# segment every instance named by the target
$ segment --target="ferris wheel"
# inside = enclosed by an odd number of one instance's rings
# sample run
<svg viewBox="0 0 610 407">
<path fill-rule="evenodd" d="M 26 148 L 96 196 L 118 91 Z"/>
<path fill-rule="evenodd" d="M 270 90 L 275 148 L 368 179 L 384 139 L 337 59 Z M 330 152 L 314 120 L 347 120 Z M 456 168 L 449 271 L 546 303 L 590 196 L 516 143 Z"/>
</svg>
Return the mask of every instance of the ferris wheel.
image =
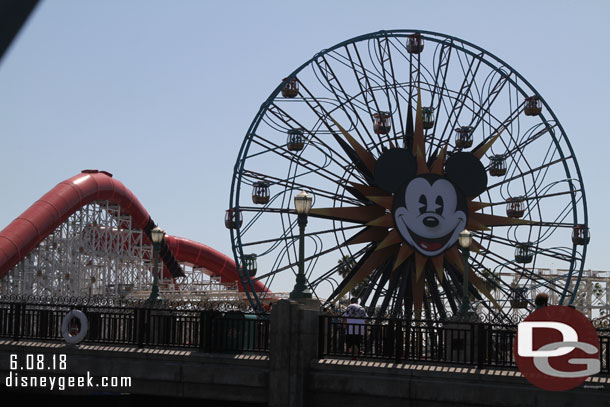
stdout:
<svg viewBox="0 0 610 407">
<path fill-rule="evenodd" d="M 574 152 L 561 125 L 541 95 L 513 68 L 487 51 L 461 39 L 427 31 L 400 30 L 375 32 L 348 40 L 320 52 L 286 77 L 263 104 L 247 131 L 235 165 L 229 206 L 224 221 L 230 230 L 233 252 L 250 300 L 258 307 L 293 283 L 299 262 L 299 228 L 292 198 L 302 190 L 314 197 L 305 233 L 305 273 L 309 289 L 329 307 L 347 296 L 357 296 L 373 315 L 446 319 L 460 307 L 465 272 L 469 297 L 487 317 L 498 322 L 518 319 L 534 308 L 530 292 L 549 291 L 564 305 L 573 302 L 583 267 L 589 235 L 584 187 Z M 465 262 L 457 242 L 463 229 L 471 231 L 470 254 Z M 537 266 L 566 270 L 560 278 L 549 279 L 535 273 Z M 255 292 L 253 281 L 262 282 L 271 292 Z"/>
</svg>

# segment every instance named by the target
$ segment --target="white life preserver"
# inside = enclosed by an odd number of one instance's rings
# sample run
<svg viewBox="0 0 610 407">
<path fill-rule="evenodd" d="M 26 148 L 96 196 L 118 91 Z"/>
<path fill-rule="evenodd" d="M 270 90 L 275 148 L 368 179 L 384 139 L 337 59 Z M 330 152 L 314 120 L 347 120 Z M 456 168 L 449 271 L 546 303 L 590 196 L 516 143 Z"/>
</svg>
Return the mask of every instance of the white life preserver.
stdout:
<svg viewBox="0 0 610 407">
<path fill-rule="evenodd" d="M 61 329 L 62 335 L 65 340 L 68 344 L 77 344 L 81 342 L 85 337 L 87 333 L 88 329 L 88 321 L 86 315 L 82 311 L 78 310 L 72 310 L 67 313 L 63 319 Z M 70 321 L 74 318 L 78 319 L 80 323 L 80 331 L 76 335 L 72 335 L 69 328 Z"/>
</svg>

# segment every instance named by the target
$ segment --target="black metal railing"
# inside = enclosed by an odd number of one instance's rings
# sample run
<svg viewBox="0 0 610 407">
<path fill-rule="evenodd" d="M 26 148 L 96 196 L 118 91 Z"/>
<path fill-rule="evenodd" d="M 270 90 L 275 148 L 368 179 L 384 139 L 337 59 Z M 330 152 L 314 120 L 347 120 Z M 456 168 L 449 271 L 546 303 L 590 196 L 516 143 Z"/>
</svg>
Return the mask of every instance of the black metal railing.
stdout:
<svg viewBox="0 0 610 407">
<path fill-rule="evenodd" d="M 599 336 L 600 342 L 600 360 L 601 368 L 600 372 L 606 374 L 610 373 L 610 329 L 598 329 Z"/>
<path fill-rule="evenodd" d="M 264 353 L 269 352 L 269 319 L 264 315 L 258 315 L 234 311 L 223 312 L 211 309 L 182 309 L 159 306 L 149 307 L 144 303 L 131 307 L 112 305 L 61 304 L 17 302 L 0 302 L 0 338 L 63 341 L 62 328 L 63 319 L 71 309 L 80 309 L 87 317 L 88 331 L 83 343 L 132 345 L 145 347 L 193 348 L 206 352 L 224 352 L 239 353 L 243 352 Z"/>
<path fill-rule="evenodd" d="M 497 367 L 516 367 L 513 351 L 514 339 L 517 326 L 474 322 L 444 322 L 424 320 L 413 321 L 396 319 L 369 318 L 360 323 L 346 323 L 342 317 L 324 315 L 320 317 L 319 338 L 319 357 L 345 357 L 390 360 L 398 362 L 426 362 Z M 600 340 L 601 373 L 610 373 L 610 330 L 598 329 Z"/>
</svg>

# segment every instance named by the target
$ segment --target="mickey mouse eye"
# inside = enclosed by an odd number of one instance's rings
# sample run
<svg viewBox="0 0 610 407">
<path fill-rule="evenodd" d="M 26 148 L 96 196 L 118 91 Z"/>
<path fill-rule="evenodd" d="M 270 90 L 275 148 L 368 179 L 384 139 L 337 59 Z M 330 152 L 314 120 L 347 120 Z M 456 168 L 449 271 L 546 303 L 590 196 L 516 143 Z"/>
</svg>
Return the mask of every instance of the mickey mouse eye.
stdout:
<svg viewBox="0 0 610 407">
<path fill-rule="evenodd" d="M 440 196 L 437 196 L 435 201 L 434 202 L 436 205 L 436 209 L 433 211 L 435 212 L 439 215 L 441 215 L 443 214 L 443 210 L 445 206 L 445 202 L 443 201 L 443 197 L 439 195 Z"/>
<path fill-rule="evenodd" d="M 435 210 L 435 211 L 438 215 L 442 215 L 444 207 L 444 203 L 443 199 L 440 195 L 436 198 L 435 202 L 437 206 L 437 207 Z"/>
<path fill-rule="evenodd" d="M 427 199 L 425 195 L 421 195 L 419 199 L 419 203 L 422 205 L 419 209 L 420 214 L 422 214 L 426 212 L 427 206 Z"/>
</svg>

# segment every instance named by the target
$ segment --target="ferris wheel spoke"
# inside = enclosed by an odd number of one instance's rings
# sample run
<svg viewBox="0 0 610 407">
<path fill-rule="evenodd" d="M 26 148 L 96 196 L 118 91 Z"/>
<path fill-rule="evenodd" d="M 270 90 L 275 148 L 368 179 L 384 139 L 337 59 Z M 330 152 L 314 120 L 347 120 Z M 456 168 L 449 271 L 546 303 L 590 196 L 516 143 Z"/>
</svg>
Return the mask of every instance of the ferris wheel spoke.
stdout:
<svg viewBox="0 0 610 407">
<path fill-rule="evenodd" d="M 573 209 L 572 202 L 567 202 L 565 206 L 561 212 L 556 216 L 555 220 L 555 224 L 559 223 L 568 227 L 574 229 L 575 225 L 571 222 L 564 222 L 568 216 L 573 213 Z M 550 237 L 552 231 L 550 227 L 547 232 L 543 233 L 539 239 L 539 241 L 543 241 Z M 551 225 L 552 229 L 556 229 L 558 226 Z M 580 202 L 582 198 L 576 199 L 576 203 Z"/>
<path fill-rule="evenodd" d="M 385 284 L 391 272 L 391 266 L 387 263 L 379 267 L 372 273 L 370 277 L 367 285 L 364 291 L 360 297 L 362 302 L 366 303 L 368 300 L 371 294 L 378 293 Z M 368 313 L 372 316 L 374 314 L 369 311 Z"/>
<path fill-rule="evenodd" d="M 255 241 L 242 242 L 242 247 L 255 246 L 263 244 L 279 242 L 284 241 L 293 241 L 299 239 L 295 236 L 285 236 L 285 235 L 278 238 L 267 239 L 263 240 Z M 354 226 L 351 226 L 329 229 L 313 232 L 303 234 L 306 237 L 310 237 L 324 234 L 333 233 L 340 231 L 350 231 L 356 229 L 361 229 L 363 226 L 358 225 Z"/>
<path fill-rule="evenodd" d="M 381 66 L 381 70 L 383 78 L 384 85 L 383 89 L 386 96 L 388 111 L 393 112 L 394 110 L 389 87 L 392 86 L 394 93 L 395 107 L 398 113 L 401 129 L 403 128 L 402 117 L 402 113 L 400 107 L 398 90 L 393 69 L 390 47 L 391 46 L 386 36 L 384 39 L 383 44 L 381 37 L 376 37 L 377 43 L 378 59 Z M 397 138 L 397 128 L 393 114 L 390 115 L 391 125 L 391 130 L 394 134 L 394 138 Z M 390 66 L 390 71 L 387 70 L 386 63 Z M 388 78 L 388 73 L 392 80 L 391 82 Z"/>
<path fill-rule="evenodd" d="M 447 112 L 448 116 L 445 126 L 440 136 L 440 140 L 449 140 L 449 135 L 446 136 L 448 128 L 450 131 L 457 126 L 461 113 L 476 77 L 479 68 L 482 60 L 479 54 L 478 58 L 473 56 L 468 66 L 468 68 L 464 76 L 464 80 L 455 98 L 450 111 Z M 459 52 L 458 57 L 459 59 Z"/>
<path fill-rule="evenodd" d="M 525 182 L 524 174 L 529 174 L 533 176 L 532 167 L 525 156 L 524 149 L 521 148 L 514 151 L 516 152 L 511 156 L 512 160 L 513 173 L 516 173 L 520 175 L 522 179 L 522 182 Z M 517 139 L 512 135 L 514 134 L 511 130 L 510 132 L 506 132 L 510 141 L 509 145 L 518 145 Z M 523 167 L 527 167 L 524 171 Z"/>
<path fill-rule="evenodd" d="M 392 86 L 394 90 L 394 96 L 396 103 L 396 109 L 399 115 L 398 120 L 400 124 L 400 134 L 405 134 L 404 125 L 402 115 L 402 109 L 400 105 L 400 94 L 398 89 L 398 85 L 394 69 L 394 64 L 392 59 L 391 50 L 392 46 L 396 47 L 388 38 L 385 34 L 384 38 L 386 45 L 387 52 L 390 70 L 390 77 L 392 81 Z M 392 126 L 393 130 L 398 128 L 393 122 Z"/>
<path fill-rule="evenodd" d="M 542 185 L 546 180 L 549 173 L 550 168 L 548 168 L 543 171 L 536 173 L 534 177 L 532 189 L 536 190 L 538 195 L 538 189 L 542 190 L 546 190 L 547 188 L 551 188 L 556 184 L 553 179 L 550 184 Z M 556 151 L 554 148 L 551 155 L 550 150 L 543 159 L 543 163 L 547 162 L 552 159 L 556 157 Z M 567 179 L 568 185 L 573 192 L 575 188 L 570 179 Z M 574 192 L 571 195 L 573 201 L 575 196 L 575 192 Z"/>
<path fill-rule="evenodd" d="M 443 275 L 444 276 L 440 283 L 441 286 L 449 304 L 452 313 L 456 312 L 458 308 L 457 303 L 455 296 L 457 293 L 454 286 L 451 286 L 450 283 L 446 277 L 447 272 L 445 271 Z"/>
<path fill-rule="evenodd" d="M 324 58 L 326 65 L 327 63 L 329 67 L 333 67 L 328 60 L 334 61 L 338 64 L 348 68 L 352 68 L 351 62 L 349 57 L 340 53 L 339 50 L 335 50 L 335 51 L 325 55 L 320 58 Z M 344 99 L 347 101 L 349 101 L 354 112 L 360 111 L 368 113 L 368 107 L 366 103 L 358 99 L 359 92 L 353 95 L 349 95 L 341 85 L 341 89 Z M 332 88 L 324 88 L 331 92 L 333 92 Z M 326 80 L 326 82 L 329 87 L 332 85 Z M 335 76 L 333 71 L 333 76 L 339 80 L 337 76 Z M 316 77 L 319 81 L 319 78 L 316 73 Z M 319 64 L 315 60 L 316 66 Z M 363 70 L 367 68 L 362 67 Z M 367 72 L 372 73 L 371 70 Z M 321 86 L 324 86 L 323 82 Z M 315 75 L 315 69 L 314 72 Z"/>
<path fill-rule="evenodd" d="M 256 280 L 261 280 L 270 276 L 272 276 L 280 272 L 297 267 L 299 262 L 300 261 L 296 260 L 284 266 L 278 268 L 259 277 L 256 277 Z M 329 249 L 324 250 L 317 253 L 304 258 L 304 262 L 308 262 L 322 256 L 337 250 L 338 250 L 346 245 L 343 242 Z"/>
<path fill-rule="evenodd" d="M 428 152 L 428 157 L 434 157 L 438 155 L 440 150 L 451 145 L 451 132 L 453 128 L 450 128 L 446 138 L 444 138 L 444 133 L 439 136 L 435 133 L 427 134 L 426 138 L 429 145 Z M 488 142 L 494 136 L 501 133 L 504 129 L 503 125 L 494 126 L 492 123 L 502 123 L 502 121 L 489 112 L 488 114 L 489 118 L 482 117 L 482 122 L 494 129 L 489 136 L 483 139 L 472 151 L 476 151 L 481 146 Z M 467 101 L 472 102 L 473 106 L 471 106 L 467 103 L 462 104 L 466 112 L 472 113 L 474 116 L 480 109 L 480 107 L 476 101 L 466 94 L 463 98 Z M 445 97 L 456 102 L 460 96 L 459 93 L 453 91 L 447 90 Z M 442 100 L 445 111 L 448 115 L 450 114 L 445 105 L 445 99 Z M 475 110 L 475 106 L 479 106 L 479 110 Z M 459 151 L 463 148 L 454 147 Z M 433 153 L 430 152 L 434 149 Z"/>
<path fill-rule="evenodd" d="M 352 205 L 358 205 L 363 203 L 360 199 L 354 199 L 346 198 L 345 194 L 340 195 L 336 193 L 311 186 L 307 184 L 299 183 L 294 181 L 294 177 L 282 179 L 272 176 L 245 169 L 243 171 L 244 176 L 250 177 L 253 179 L 270 183 L 270 184 L 285 187 L 286 190 L 306 190 L 314 193 L 321 198 L 327 198 L 335 201 Z"/>
<path fill-rule="evenodd" d="M 436 278 L 434 272 L 428 267 L 425 271 L 425 277 L 427 282 L 427 286 L 434 302 L 436 311 L 440 316 L 441 320 L 446 320 L 447 317 L 445 307 L 442 303 L 441 295 L 436 282 Z M 405 296 L 404 294 L 401 296 L 400 294 L 399 297 Z M 401 292 L 403 289 L 401 286 Z"/>
<path fill-rule="evenodd" d="M 483 119 L 484 116 L 490 112 L 493 104 L 502 91 L 504 87 L 509 81 L 509 76 L 501 75 L 500 74 L 500 78 L 494 83 L 493 87 L 490 92 L 486 95 L 486 99 L 479 104 L 478 102 L 479 110 L 473 113 L 472 119 L 469 125 L 474 129 L 478 129 L 477 128 Z"/>
<path fill-rule="evenodd" d="M 580 261 L 581 259 L 576 256 L 571 256 L 571 248 L 560 248 L 556 247 L 551 249 L 550 247 L 549 249 L 538 247 L 536 253 L 544 256 L 563 261 L 568 263 L 572 261 Z M 565 251 L 564 253 L 556 251 L 557 249 L 561 249 Z"/>
<path fill-rule="evenodd" d="M 535 196 L 529 195 L 523 197 L 523 201 L 539 201 L 543 199 L 557 197 L 566 195 L 570 195 L 574 192 L 575 193 L 582 191 L 579 189 L 572 191 L 569 190 L 558 192 L 543 194 Z M 506 206 L 508 202 L 504 201 L 489 202 L 484 204 L 487 207 L 502 206 Z"/>
<path fill-rule="evenodd" d="M 292 152 L 283 146 L 280 146 L 262 137 L 256 135 L 252 138 L 252 142 L 264 148 L 267 148 L 269 152 L 271 152 L 289 161 L 298 160 L 300 166 L 321 177 L 326 179 L 332 183 L 341 185 L 344 181 L 336 175 L 336 174 L 325 167 L 317 164 L 301 156 L 297 156 Z"/>
<path fill-rule="evenodd" d="M 366 246 L 366 252 L 361 256 L 341 283 L 329 298 L 338 298 L 342 296 L 358 284 L 374 273 L 374 270 L 388 261 L 386 257 L 387 253 L 392 252 L 391 248 L 378 249 L 377 250 L 378 243 L 372 243 Z"/>
<path fill-rule="evenodd" d="M 445 266 L 445 270 L 450 277 L 455 287 L 456 292 L 463 292 L 464 278 L 464 272 L 458 268 L 449 261 Z M 468 291 L 471 295 L 480 300 L 482 299 L 481 295 L 483 292 L 476 286 L 474 281 L 468 281 Z M 471 268 L 470 271 L 472 274 L 469 273 L 470 277 L 475 276 L 480 282 L 484 284 L 484 281 L 478 277 L 476 272 Z"/>
<path fill-rule="evenodd" d="M 435 72 L 434 83 L 434 87 L 431 96 L 430 106 L 434 107 L 435 113 L 435 119 L 431 134 L 436 134 L 436 130 L 440 119 L 441 105 L 443 101 L 443 92 L 447 90 L 446 83 L 449 65 L 451 58 L 452 48 L 448 42 L 443 42 L 440 46 L 440 50 L 437 68 Z M 435 106 L 434 102 L 435 95 L 438 95 L 438 100 Z"/>
<path fill-rule="evenodd" d="M 384 288 L 392 273 L 390 267 L 386 267 L 380 275 L 380 277 L 378 281 L 375 285 L 372 291 L 374 297 L 371 299 L 367 308 L 367 314 L 372 315 L 380 316 L 376 311 L 378 299 L 384 295 Z"/>
<path fill-rule="evenodd" d="M 316 65 L 321 72 L 335 98 L 340 102 L 343 98 L 343 103 L 341 103 L 341 108 L 344 112 L 350 121 L 351 126 L 356 132 L 361 141 L 364 142 L 364 138 L 360 132 L 360 129 L 357 123 L 365 123 L 358 112 L 358 110 L 366 111 L 369 109 L 365 106 L 358 108 L 353 103 L 357 101 L 354 97 L 349 96 L 325 57 L 323 57 L 315 61 Z M 348 104 L 350 109 L 356 117 L 356 121 L 352 120 L 352 116 L 347 111 L 344 104 Z M 363 126 L 368 138 L 374 143 L 374 139 L 371 136 L 367 127 Z M 339 95 L 332 83 L 332 81 L 336 82 L 336 85 L 341 92 L 342 96 Z M 324 62 L 324 66 L 320 65 L 320 61 Z"/>
<path fill-rule="evenodd" d="M 515 180 L 520 179 L 526 175 L 528 175 L 544 169 L 561 162 L 565 160 L 561 159 L 558 159 L 553 161 L 531 169 L 527 171 L 523 172 L 511 177 L 503 179 L 503 180 L 492 185 L 487 188 L 487 191 L 497 187 L 507 183 Z M 567 157 L 570 158 L 572 157 Z"/>
<path fill-rule="evenodd" d="M 473 117 L 469 125 L 471 127 L 475 130 L 478 128 L 481 123 L 486 123 L 485 116 L 490 115 L 491 111 L 491 107 L 508 81 L 508 77 L 504 77 L 494 85 L 494 89 L 487 96 L 488 98 L 482 103 L 478 104 L 479 108 L 477 112 L 473 112 Z M 514 121 L 519 119 L 519 114 L 521 110 L 521 105 L 515 109 L 498 125 L 490 133 L 489 138 L 493 137 L 493 135 L 502 132 L 502 130 L 508 128 Z M 488 121 L 487 121 L 490 127 L 494 127 Z"/>
<path fill-rule="evenodd" d="M 363 179 L 368 183 L 373 183 L 373 175 L 371 171 L 367 166 L 365 162 L 361 159 L 357 151 L 356 151 L 345 141 L 341 137 L 335 133 L 333 136 L 336 142 L 338 143 L 345 153 L 350 159 L 353 166 L 358 172 Z"/>
<path fill-rule="evenodd" d="M 549 249 L 544 248 L 537 245 L 534 250 L 536 254 L 541 254 L 559 260 L 567 262 L 571 262 L 571 256 Z M 499 243 L 509 247 L 514 247 L 514 242 L 508 239 L 498 236 L 491 236 L 487 237 L 493 242 Z"/>
<path fill-rule="evenodd" d="M 514 264 L 514 262 L 505 258 L 504 257 L 493 252 L 490 252 L 488 258 L 489 260 L 496 264 L 504 269 L 510 270 L 511 275 L 517 279 L 517 282 L 524 278 L 527 281 L 531 280 L 534 276 L 532 270 L 518 267 L 509 267 L 508 265 Z M 553 287 L 549 286 L 549 290 L 553 291 L 557 294 L 561 295 L 564 288 L 554 284 Z M 504 280 L 500 280 L 505 284 Z"/>
<path fill-rule="evenodd" d="M 341 274 L 341 269 L 345 266 L 341 264 L 341 260 L 340 259 L 336 266 L 333 267 L 316 278 L 309 281 L 312 286 L 318 286 L 332 276 L 336 274 Z M 349 259 L 354 259 L 358 258 L 366 253 L 369 248 L 367 245 L 355 253 L 349 256 Z M 336 290 L 339 285 L 334 288 Z"/>
<path fill-rule="evenodd" d="M 310 98 L 315 102 L 315 105 L 308 102 L 306 102 L 307 105 L 316 116 L 318 117 L 319 121 L 325 125 L 330 133 L 334 135 L 335 131 L 332 128 L 330 123 L 326 120 L 329 118 L 334 121 L 331 116 L 329 112 L 310 94 Z M 347 115 L 361 142 L 365 143 L 364 139 L 361 134 L 358 130 L 358 126 L 354 124 L 350 116 L 344 108 L 343 110 L 346 115 Z M 368 136 L 373 140 L 368 132 L 365 125 L 365 130 Z M 308 92 L 307 89 L 303 86 L 304 90 Z"/>
<path fill-rule="evenodd" d="M 527 146 L 546 134 L 553 130 L 556 126 L 556 124 L 551 126 L 545 127 L 541 130 L 524 139 L 524 140 L 520 142 L 516 142 L 509 144 L 504 143 L 506 150 L 505 155 L 509 156 L 513 156 L 524 150 Z"/>
<path fill-rule="evenodd" d="M 372 117 L 374 113 L 382 111 L 377 101 L 366 69 L 364 69 L 364 65 L 361 57 L 357 47 L 354 44 L 354 50 L 359 63 L 359 66 L 362 67 L 362 71 L 360 72 L 354 67 L 353 71 L 356 77 L 356 80 L 361 90 L 361 94 L 364 99 L 368 109 L 370 117 Z M 375 107 L 375 112 L 371 111 L 371 99 Z M 352 60 L 351 56 L 349 53 L 349 49 L 346 47 L 350 60 Z M 365 84 L 364 88 L 362 85 L 363 81 Z M 362 75 L 359 77 L 358 75 Z"/>
<path fill-rule="evenodd" d="M 538 132 L 530 137 L 525 138 L 520 144 L 516 142 L 507 144 L 503 138 L 500 138 L 500 143 L 504 146 L 505 150 L 501 155 L 507 157 L 511 157 L 519 152 L 524 150 L 527 146 L 536 140 L 543 135 L 549 132 L 553 127 L 545 127 L 544 129 Z M 498 131 L 502 128 L 507 128 L 506 124 L 510 124 L 509 118 L 504 123 L 495 130 Z M 497 150 L 497 146 L 492 145 L 491 148 L 492 154 L 496 148 Z M 515 116 L 512 115 L 508 118 L 515 117 Z M 489 165 L 485 168 L 489 169 Z"/>
<path fill-rule="evenodd" d="M 475 117 L 478 117 L 478 122 L 474 124 L 473 131 L 481 122 L 493 129 L 487 137 L 477 146 L 472 150 L 474 151 L 482 145 L 489 141 L 493 137 L 498 134 L 506 132 L 509 134 L 512 132 L 506 130 L 511 126 L 514 121 L 518 119 L 522 109 L 521 105 L 514 109 L 503 119 L 498 118 L 488 108 L 483 115 L 480 112 L 484 110 L 483 106 L 469 96 L 465 94 L 464 99 L 474 104 L 472 108 L 468 103 L 463 103 L 463 107 Z M 449 142 L 449 135 L 446 141 L 441 137 L 436 138 L 434 131 L 432 134 L 436 141 L 432 143 L 436 148 L 436 154 L 438 154 L 438 150 Z M 447 90 L 447 97 L 452 99 L 455 103 L 460 95 L 454 91 Z M 508 150 L 510 146 L 501 138 L 502 145 Z M 520 151 L 517 147 L 514 152 Z M 478 110 L 474 109 L 478 105 Z M 509 153 L 505 153 L 507 156 Z"/>
<path fill-rule="evenodd" d="M 355 45 L 353 46 L 356 53 L 358 60 L 357 64 L 352 57 L 348 47 L 346 44 L 345 49 L 347 58 L 349 61 L 353 72 L 355 76 L 356 83 L 358 84 L 360 90 L 360 94 L 364 100 L 364 104 L 370 117 L 372 117 L 373 113 L 370 108 L 370 103 L 367 97 L 367 94 L 371 88 L 366 72 L 367 70 L 362 63 L 362 61 Z M 368 131 L 367 131 L 372 143 L 376 144 L 374 140 Z M 376 111 L 379 111 L 378 106 Z M 364 82 L 366 85 L 362 86 Z"/>
<path fill-rule="evenodd" d="M 486 275 L 482 273 L 478 273 L 485 278 L 487 282 L 496 286 L 496 289 L 498 289 L 504 294 L 506 298 L 510 297 L 511 293 L 510 289 L 512 288 L 505 281 L 501 279 L 501 276 L 497 277 L 494 273 L 490 271 L 491 276 Z M 481 262 L 474 258 L 471 258 L 470 261 L 474 263 L 482 270 L 489 270 Z"/>
<path fill-rule="evenodd" d="M 361 76 L 356 76 L 356 82 L 367 82 L 367 88 L 361 88 L 361 94 L 364 93 L 364 98 L 365 102 L 364 105 L 366 110 L 370 109 L 370 102 L 366 97 L 365 89 L 381 88 L 383 80 L 377 69 L 377 64 L 370 54 L 370 43 L 368 48 L 372 69 L 367 67 L 360 56 L 360 52 L 356 46 L 352 43 L 355 54 L 359 62 L 355 62 L 351 55 L 348 47 L 344 45 L 343 49 L 345 49 L 346 55 L 342 55 L 338 53 L 331 53 L 329 56 L 360 74 Z M 373 69 L 378 71 L 376 73 Z"/>
<path fill-rule="evenodd" d="M 392 300 L 395 300 L 395 293 L 401 279 L 402 278 L 408 278 L 407 275 L 399 273 L 392 273 L 389 280 L 388 287 L 385 293 L 384 298 L 378 312 L 379 315 L 386 315 L 386 311 Z"/>
<path fill-rule="evenodd" d="M 260 207 L 256 207 L 240 206 L 239 209 L 240 212 L 244 212 L 265 213 L 277 213 L 290 214 L 297 215 L 296 211 L 295 209 L 287 208 Z"/>
<path fill-rule="evenodd" d="M 341 166 L 350 162 L 341 155 L 336 151 L 329 146 L 322 140 L 316 135 L 315 131 L 308 130 L 301 124 L 295 119 L 277 105 L 276 104 L 272 104 L 269 109 L 269 111 L 281 120 L 288 126 L 292 126 L 289 128 L 301 129 L 306 130 L 309 135 L 311 139 L 316 141 L 316 143 L 311 143 L 309 144 L 326 156 L 332 161 Z M 339 163 L 334 157 L 337 157 L 343 160 L 343 164 Z M 325 149 L 320 148 L 319 145 L 323 145 Z M 332 153 L 329 155 L 326 150 L 330 151 Z M 292 125 L 288 122 L 293 121 Z M 284 117 L 288 118 L 287 122 Z"/>
</svg>

